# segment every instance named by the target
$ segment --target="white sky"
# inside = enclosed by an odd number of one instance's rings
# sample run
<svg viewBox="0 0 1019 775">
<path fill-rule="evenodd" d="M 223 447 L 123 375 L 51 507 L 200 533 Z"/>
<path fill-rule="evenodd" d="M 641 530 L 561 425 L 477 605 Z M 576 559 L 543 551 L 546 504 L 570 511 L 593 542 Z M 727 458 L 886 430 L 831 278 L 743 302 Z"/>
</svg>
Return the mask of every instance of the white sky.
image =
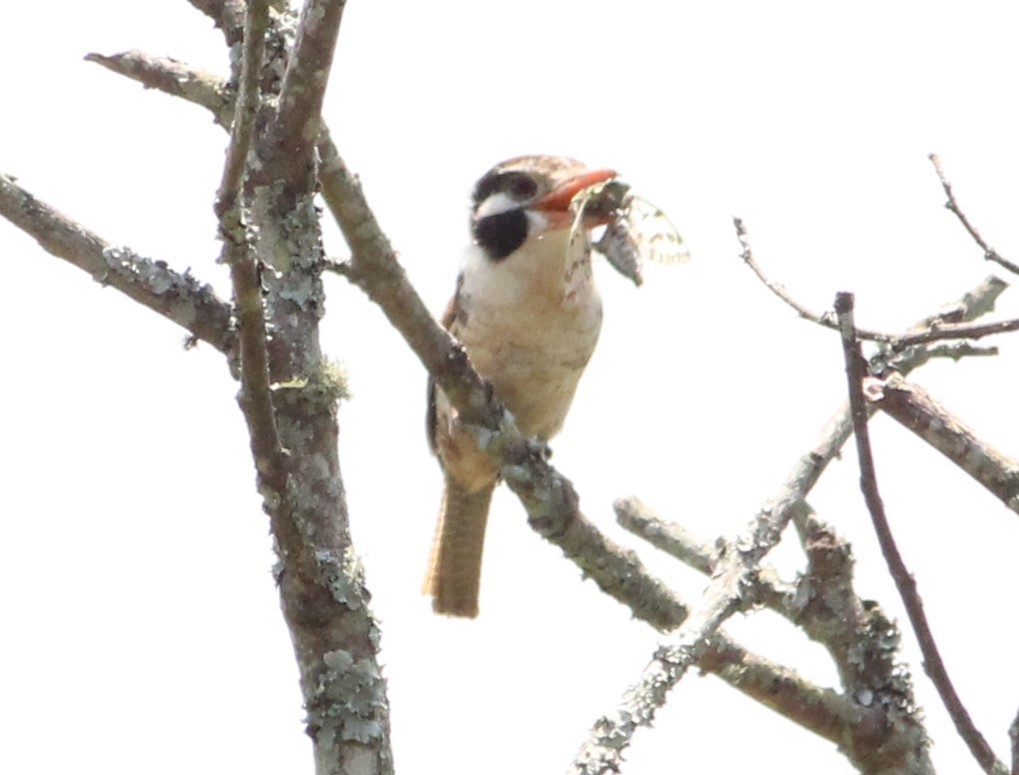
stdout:
<svg viewBox="0 0 1019 775">
<path fill-rule="evenodd" d="M 580 491 L 584 511 L 695 601 L 705 582 L 627 536 L 613 524 L 611 501 L 631 493 L 710 539 L 742 529 L 842 399 L 844 379 L 838 338 L 796 319 L 742 267 L 729 217 L 744 217 L 760 264 L 806 305 L 827 309 L 837 289 L 857 292 L 859 324 L 897 330 L 967 290 L 993 269 L 947 211 L 926 154 L 938 151 L 968 215 L 1000 252 L 1019 261 L 1015 5 L 1001 2 L 944 3 L 656 2 L 373 3 L 351 0 L 325 109 L 333 134 L 425 298 L 438 311 L 450 293 L 466 232 L 467 194 L 489 165 L 518 152 L 564 153 L 614 168 L 676 221 L 695 255 L 687 267 L 652 269 L 639 291 L 601 265 L 606 327 L 553 459 Z M 182 351 L 183 332 L 56 259 L 2 221 L 0 244 L 9 289 L 2 305 L 5 512 L 0 582 L 4 634 L 0 646 L 0 772 L 311 772 L 295 670 L 269 571 L 272 558 L 232 382 L 211 348 Z M 658 636 L 597 590 L 526 526 L 523 508 L 504 491 L 495 500 L 478 621 L 434 618 L 420 588 L 438 505 L 440 477 L 423 438 L 424 372 L 377 310 L 341 280 L 331 278 L 324 336 L 329 353 L 348 367 L 354 396 L 342 409 L 341 453 L 356 542 L 382 625 L 397 769 L 400 773 L 561 772 L 598 716 L 610 710 L 650 657 Z M 223 73 L 227 63 L 218 32 L 183 0 L 87 3 L 20 3 L 4 9 L 5 108 L 0 119 L 0 169 L 104 237 L 193 272 L 226 293 L 211 207 L 227 137 L 201 110 L 142 89 L 82 60 L 83 54 L 139 48 Z M 1012 617 L 1019 520 L 959 471 L 883 417 L 872 429 L 886 507 L 964 701 L 1001 757 L 1019 700 Z M 833 748 L 708 678 L 686 677 L 651 731 L 640 731 L 628 755 L 628 775 L 688 770 L 850 772 Z M 930 365 L 915 377 L 990 442 L 1019 455 L 1016 339 L 999 338 L 1000 357 Z M 861 593 L 902 616 L 876 552 L 851 453 L 825 476 L 811 503 L 855 545 Z M 756 614 L 726 628 L 751 647 L 827 683 L 835 677 L 821 650 L 773 616 Z M 905 645 L 942 772 L 977 772 L 920 671 L 911 635 Z M 793 570 L 799 551 L 789 544 L 775 558 Z M 330 227 L 327 251 L 342 257 L 345 245 Z M 1019 315 L 1011 290 L 998 311 Z"/>
</svg>

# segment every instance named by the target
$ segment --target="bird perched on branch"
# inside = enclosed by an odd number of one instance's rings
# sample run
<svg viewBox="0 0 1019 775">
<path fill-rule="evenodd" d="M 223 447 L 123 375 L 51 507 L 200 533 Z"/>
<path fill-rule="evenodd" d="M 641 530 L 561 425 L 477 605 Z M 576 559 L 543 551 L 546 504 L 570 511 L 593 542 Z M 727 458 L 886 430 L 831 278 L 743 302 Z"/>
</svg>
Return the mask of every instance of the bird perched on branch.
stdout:
<svg viewBox="0 0 1019 775">
<path fill-rule="evenodd" d="M 594 350 L 602 322 L 602 304 L 592 276 L 588 230 L 608 221 L 604 215 L 576 215 L 570 204 L 579 192 L 615 177 L 613 170 L 591 170 L 571 158 L 527 155 L 503 162 L 486 173 L 474 187 L 470 221 L 473 243 L 442 323 L 462 344 L 477 372 L 492 384 L 496 395 L 509 409 L 522 433 L 547 441 L 561 429 L 581 375 Z M 443 469 L 445 486 L 425 589 L 439 614 L 476 617 L 484 535 L 491 498 L 499 479 L 499 463 L 478 448 L 473 434 L 463 426 L 442 391 L 430 379 L 427 418 L 428 440 Z"/>
</svg>

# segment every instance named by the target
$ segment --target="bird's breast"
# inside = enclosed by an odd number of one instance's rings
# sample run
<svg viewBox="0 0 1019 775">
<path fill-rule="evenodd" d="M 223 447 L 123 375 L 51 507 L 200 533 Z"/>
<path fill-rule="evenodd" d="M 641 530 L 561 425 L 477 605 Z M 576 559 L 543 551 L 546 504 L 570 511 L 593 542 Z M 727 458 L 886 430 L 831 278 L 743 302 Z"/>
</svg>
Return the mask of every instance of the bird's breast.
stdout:
<svg viewBox="0 0 1019 775">
<path fill-rule="evenodd" d="M 583 371 L 596 346 L 602 319 L 602 303 L 592 276 L 586 247 L 579 256 L 567 256 L 564 243 L 543 245 L 539 240 L 530 252 L 521 249 L 496 265 L 481 263 L 466 266 L 458 300 L 462 310 L 451 331 L 462 342 L 477 371 L 492 383 L 497 395 L 513 413 L 522 433 L 548 439 L 560 429 Z"/>
</svg>

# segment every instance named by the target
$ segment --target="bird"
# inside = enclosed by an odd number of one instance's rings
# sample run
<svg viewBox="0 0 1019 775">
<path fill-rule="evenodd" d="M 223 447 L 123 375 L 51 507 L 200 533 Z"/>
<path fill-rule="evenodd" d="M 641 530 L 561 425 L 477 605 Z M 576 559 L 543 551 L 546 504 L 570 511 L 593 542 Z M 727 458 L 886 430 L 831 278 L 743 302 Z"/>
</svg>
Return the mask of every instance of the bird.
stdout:
<svg viewBox="0 0 1019 775">
<path fill-rule="evenodd" d="M 580 216 L 579 233 L 571 203 L 579 192 L 617 176 L 614 170 L 589 168 L 570 157 L 530 155 L 513 158 L 496 165 L 480 178 L 473 190 L 470 224 L 472 242 L 441 324 L 459 341 L 477 372 L 488 381 L 524 435 L 547 442 L 561 429 L 583 372 L 594 351 L 602 324 L 602 304 L 592 273 L 589 230 L 608 221 L 605 216 Z M 498 461 L 477 447 L 476 436 L 464 425 L 440 388 L 429 378 L 427 413 L 427 439 L 442 468 L 445 486 L 424 589 L 432 598 L 433 611 L 444 615 L 473 618 L 477 616 L 482 553 L 490 502 L 500 478 Z"/>
</svg>

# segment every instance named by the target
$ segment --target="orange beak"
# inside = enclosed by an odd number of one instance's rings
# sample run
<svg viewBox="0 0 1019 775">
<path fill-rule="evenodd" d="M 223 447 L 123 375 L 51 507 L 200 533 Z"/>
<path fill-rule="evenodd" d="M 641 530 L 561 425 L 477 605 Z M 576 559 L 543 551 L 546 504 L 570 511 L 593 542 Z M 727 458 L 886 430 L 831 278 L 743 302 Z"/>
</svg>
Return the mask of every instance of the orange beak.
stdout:
<svg viewBox="0 0 1019 775">
<path fill-rule="evenodd" d="M 595 184 L 609 180 L 618 176 L 614 170 L 603 169 L 584 172 L 572 178 L 534 202 L 531 208 L 549 214 L 550 228 L 564 228 L 572 223 L 573 218 L 569 213 L 570 204 L 574 197 L 583 190 Z"/>
</svg>

